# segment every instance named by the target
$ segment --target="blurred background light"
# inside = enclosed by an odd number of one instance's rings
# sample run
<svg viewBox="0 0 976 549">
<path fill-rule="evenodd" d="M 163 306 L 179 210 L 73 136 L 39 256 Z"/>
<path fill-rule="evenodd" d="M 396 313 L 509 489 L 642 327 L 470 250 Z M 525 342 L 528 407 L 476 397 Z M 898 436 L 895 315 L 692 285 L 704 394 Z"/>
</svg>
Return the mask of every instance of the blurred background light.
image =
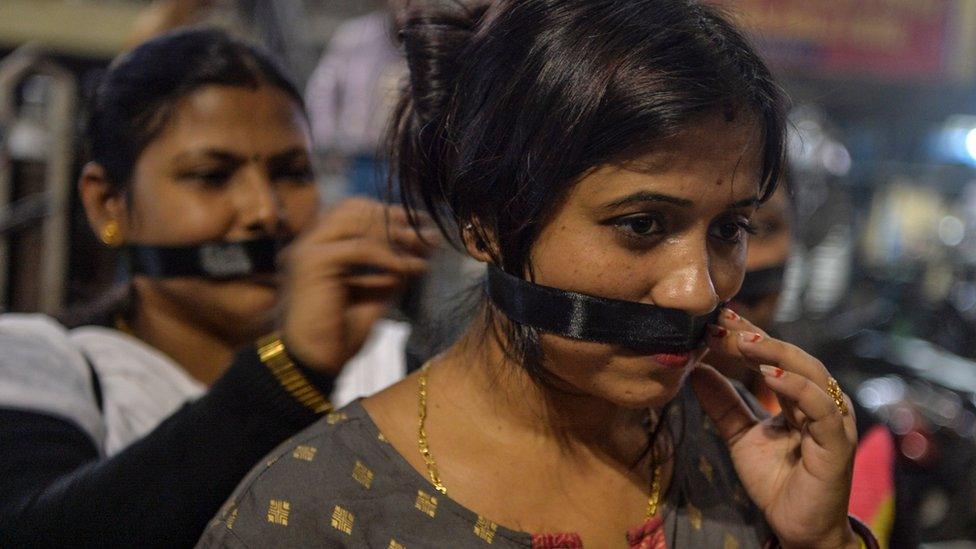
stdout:
<svg viewBox="0 0 976 549">
<path fill-rule="evenodd" d="M 976 128 L 972 128 L 968 133 L 965 141 L 967 153 L 968 153 L 971 159 L 976 160 Z"/>
</svg>

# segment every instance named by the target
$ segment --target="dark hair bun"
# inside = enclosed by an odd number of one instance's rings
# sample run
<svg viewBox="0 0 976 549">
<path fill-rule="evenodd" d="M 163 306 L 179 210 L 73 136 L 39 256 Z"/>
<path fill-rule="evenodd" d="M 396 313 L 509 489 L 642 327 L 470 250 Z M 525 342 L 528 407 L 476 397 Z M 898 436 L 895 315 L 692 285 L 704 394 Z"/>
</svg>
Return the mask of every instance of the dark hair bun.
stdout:
<svg viewBox="0 0 976 549">
<path fill-rule="evenodd" d="M 425 121 L 435 118 L 442 112 L 454 89 L 460 68 L 459 63 L 464 52 L 488 8 L 488 3 L 478 3 L 465 6 L 465 11 L 445 12 L 415 11 L 408 14 L 398 36 L 403 44 L 410 75 L 410 92 L 415 114 Z"/>
</svg>

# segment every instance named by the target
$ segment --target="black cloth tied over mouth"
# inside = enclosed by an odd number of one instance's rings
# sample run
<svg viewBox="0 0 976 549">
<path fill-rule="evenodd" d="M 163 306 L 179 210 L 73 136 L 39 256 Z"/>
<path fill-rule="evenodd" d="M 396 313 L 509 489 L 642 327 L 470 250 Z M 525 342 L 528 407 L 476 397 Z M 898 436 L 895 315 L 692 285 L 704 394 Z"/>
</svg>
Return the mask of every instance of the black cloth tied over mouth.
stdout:
<svg viewBox="0 0 976 549">
<path fill-rule="evenodd" d="M 721 307 L 704 316 L 693 316 L 684 311 L 635 302 L 597 297 L 536 284 L 512 275 L 493 265 L 489 265 L 485 286 L 486 294 L 493 304 L 512 320 L 545 332 L 569 338 L 619 346 L 647 354 L 689 352 L 702 346 L 707 324 L 716 324 Z"/>
<path fill-rule="evenodd" d="M 763 298 L 781 292 L 783 288 L 786 268 L 786 264 L 780 264 L 747 272 L 743 280 L 742 286 L 734 299 L 749 305 L 754 305 Z"/>
<path fill-rule="evenodd" d="M 131 273 L 157 278 L 191 277 L 218 280 L 226 280 L 244 278 L 259 274 L 274 274 L 277 269 L 277 255 L 287 243 L 284 239 L 267 237 L 252 240 L 232 242 L 219 241 L 187 246 L 155 246 L 135 244 L 128 245 L 124 248 Z"/>
</svg>

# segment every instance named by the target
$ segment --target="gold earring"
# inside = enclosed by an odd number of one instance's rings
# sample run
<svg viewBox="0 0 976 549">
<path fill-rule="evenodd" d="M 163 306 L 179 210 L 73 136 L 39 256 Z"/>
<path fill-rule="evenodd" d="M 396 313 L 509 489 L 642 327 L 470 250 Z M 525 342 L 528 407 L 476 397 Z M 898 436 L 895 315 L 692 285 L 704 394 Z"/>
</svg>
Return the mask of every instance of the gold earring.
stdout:
<svg viewBox="0 0 976 549">
<path fill-rule="evenodd" d="M 123 242 L 123 239 L 119 225 L 117 221 L 112 220 L 107 222 L 100 232 L 100 240 L 106 245 L 113 248 L 121 246 Z"/>
</svg>

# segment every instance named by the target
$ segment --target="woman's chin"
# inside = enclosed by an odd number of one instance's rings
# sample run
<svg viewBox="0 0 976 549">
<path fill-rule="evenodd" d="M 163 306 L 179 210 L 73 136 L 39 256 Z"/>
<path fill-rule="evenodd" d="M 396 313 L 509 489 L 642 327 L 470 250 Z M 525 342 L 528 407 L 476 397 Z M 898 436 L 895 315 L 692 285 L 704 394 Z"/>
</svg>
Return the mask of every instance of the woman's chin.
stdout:
<svg viewBox="0 0 976 549">
<path fill-rule="evenodd" d="M 635 382 L 623 382 L 621 387 L 606 391 L 605 398 L 618 406 L 628 409 L 637 409 L 660 408 L 664 406 L 677 396 L 683 385 L 684 377 L 668 382 L 652 379 Z"/>
<path fill-rule="evenodd" d="M 694 352 L 685 365 L 663 365 L 649 356 L 637 353 L 623 354 L 605 347 L 588 349 L 583 345 L 579 345 L 579 351 L 591 350 L 598 351 L 587 354 L 580 352 L 573 355 L 568 352 L 561 353 L 558 360 L 551 361 L 550 372 L 570 386 L 575 388 L 573 392 L 585 393 L 626 409 L 661 408 L 676 397 L 698 357 Z"/>
<path fill-rule="evenodd" d="M 270 329 L 277 309 L 279 298 L 277 289 L 272 286 L 241 281 L 232 281 L 221 285 L 208 295 L 211 321 L 221 325 L 230 333 L 237 333 L 244 337 L 250 337 L 254 334 L 260 335 Z"/>
<path fill-rule="evenodd" d="M 241 308 L 256 312 L 272 308 L 277 304 L 278 296 L 278 286 L 268 283 L 246 280 L 216 283 L 220 285 L 221 298 L 237 303 Z"/>
</svg>

